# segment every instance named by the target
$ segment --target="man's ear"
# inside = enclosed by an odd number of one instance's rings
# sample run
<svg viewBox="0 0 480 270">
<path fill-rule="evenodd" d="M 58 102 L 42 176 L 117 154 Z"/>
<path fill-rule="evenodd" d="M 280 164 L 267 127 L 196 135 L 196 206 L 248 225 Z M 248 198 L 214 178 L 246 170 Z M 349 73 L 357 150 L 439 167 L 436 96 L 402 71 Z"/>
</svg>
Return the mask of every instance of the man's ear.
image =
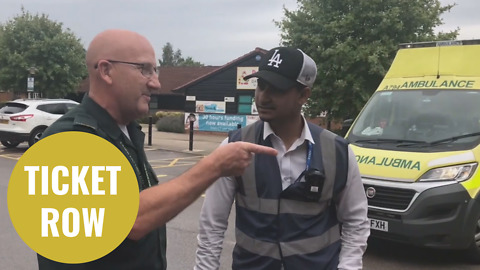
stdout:
<svg viewBox="0 0 480 270">
<path fill-rule="evenodd" d="M 113 81 L 111 75 L 113 68 L 112 70 L 113 65 L 107 61 L 102 61 L 102 60 L 97 63 L 97 68 L 99 78 L 108 84 L 112 84 Z"/>
<path fill-rule="evenodd" d="M 300 99 L 302 103 L 302 105 L 306 103 L 307 103 L 307 102 L 311 95 L 311 89 L 308 87 L 304 87 L 304 88 L 300 90 Z"/>
</svg>

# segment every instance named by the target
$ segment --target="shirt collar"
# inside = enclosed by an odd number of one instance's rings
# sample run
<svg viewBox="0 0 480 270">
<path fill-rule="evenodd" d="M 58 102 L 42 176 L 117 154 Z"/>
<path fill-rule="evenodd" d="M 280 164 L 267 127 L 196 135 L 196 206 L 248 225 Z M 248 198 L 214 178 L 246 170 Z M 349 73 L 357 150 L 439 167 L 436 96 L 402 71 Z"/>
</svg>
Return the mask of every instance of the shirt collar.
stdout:
<svg viewBox="0 0 480 270">
<path fill-rule="evenodd" d="M 302 115 L 302 118 L 304 122 L 304 126 L 301 134 L 298 140 L 304 141 L 306 140 L 312 143 L 313 144 L 315 144 L 306 120 Z M 264 128 L 263 135 L 263 139 L 266 140 L 269 135 L 275 134 L 268 122 L 264 122 Z"/>
</svg>

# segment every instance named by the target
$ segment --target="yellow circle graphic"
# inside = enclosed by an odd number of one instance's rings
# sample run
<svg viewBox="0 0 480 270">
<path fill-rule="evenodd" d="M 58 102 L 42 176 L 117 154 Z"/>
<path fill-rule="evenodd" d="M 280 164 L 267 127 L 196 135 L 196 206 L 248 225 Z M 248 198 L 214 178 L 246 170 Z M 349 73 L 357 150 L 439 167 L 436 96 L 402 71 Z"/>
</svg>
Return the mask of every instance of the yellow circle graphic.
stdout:
<svg viewBox="0 0 480 270">
<path fill-rule="evenodd" d="M 65 263 L 84 263 L 100 258 L 114 250 L 127 236 L 133 226 L 138 211 L 139 201 L 139 190 L 135 174 L 129 162 L 119 149 L 106 140 L 95 135 L 81 132 L 63 132 L 46 137 L 35 144 L 24 153 L 15 166 L 9 181 L 7 197 L 9 213 L 14 227 L 25 243 L 37 253 L 52 260 Z"/>
</svg>

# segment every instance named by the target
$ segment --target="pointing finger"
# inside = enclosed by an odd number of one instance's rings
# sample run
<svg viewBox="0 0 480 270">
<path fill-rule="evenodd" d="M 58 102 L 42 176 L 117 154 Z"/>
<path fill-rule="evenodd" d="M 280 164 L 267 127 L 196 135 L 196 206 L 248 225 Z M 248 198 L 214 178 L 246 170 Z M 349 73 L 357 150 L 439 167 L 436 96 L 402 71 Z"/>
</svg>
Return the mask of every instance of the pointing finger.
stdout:
<svg viewBox="0 0 480 270">
<path fill-rule="evenodd" d="M 245 148 L 248 152 L 260 154 L 265 154 L 275 156 L 278 154 L 278 151 L 271 147 L 264 146 L 250 143 L 246 142 L 244 142 L 245 146 Z"/>
</svg>

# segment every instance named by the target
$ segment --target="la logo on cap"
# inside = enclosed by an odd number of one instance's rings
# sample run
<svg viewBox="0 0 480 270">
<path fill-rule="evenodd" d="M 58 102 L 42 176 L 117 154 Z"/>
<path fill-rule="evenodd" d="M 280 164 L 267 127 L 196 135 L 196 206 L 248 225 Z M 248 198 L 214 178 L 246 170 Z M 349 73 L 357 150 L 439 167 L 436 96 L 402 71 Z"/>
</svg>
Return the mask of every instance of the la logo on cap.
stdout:
<svg viewBox="0 0 480 270">
<path fill-rule="evenodd" d="M 270 59 L 267 61 L 269 61 L 268 66 L 272 66 L 272 65 L 277 68 L 279 68 L 279 64 L 281 64 L 283 60 L 280 57 L 282 56 L 277 52 L 280 50 L 276 49 L 274 53 Z"/>
</svg>

